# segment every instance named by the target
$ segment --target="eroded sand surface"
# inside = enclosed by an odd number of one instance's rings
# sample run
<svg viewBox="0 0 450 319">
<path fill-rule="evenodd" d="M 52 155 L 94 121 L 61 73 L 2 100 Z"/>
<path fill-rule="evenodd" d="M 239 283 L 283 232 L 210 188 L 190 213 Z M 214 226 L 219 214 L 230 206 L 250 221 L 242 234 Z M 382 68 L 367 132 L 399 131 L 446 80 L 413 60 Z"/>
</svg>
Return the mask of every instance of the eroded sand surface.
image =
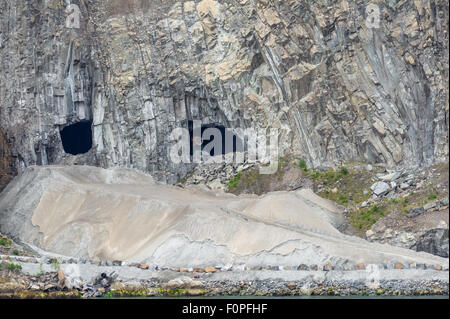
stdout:
<svg viewBox="0 0 450 319">
<path fill-rule="evenodd" d="M 105 169 L 81 166 L 65 167 L 50 166 L 46 167 L 31 167 L 13 181 L 0 196 L 0 231 L 47 251 L 66 256 L 147 263 L 167 267 L 200 267 L 242 263 L 255 266 L 276 265 L 323 264 L 328 261 L 334 264 L 344 264 L 349 261 L 357 263 L 384 263 L 393 262 L 439 264 L 448 266 L 448 260 L 428 254 L 389 246 L 369 243 L 359 238 L 343 235 L 337 229 L 343 222 L 343 216 L 333 204 L 317 196 L 309 190 L 272 193 L 261 197 L 251 196 L 236 196 L 208 190 L 202 187 L 182 188 L 157 184 L 150 176 L 127 169 Z"/>
</svg>

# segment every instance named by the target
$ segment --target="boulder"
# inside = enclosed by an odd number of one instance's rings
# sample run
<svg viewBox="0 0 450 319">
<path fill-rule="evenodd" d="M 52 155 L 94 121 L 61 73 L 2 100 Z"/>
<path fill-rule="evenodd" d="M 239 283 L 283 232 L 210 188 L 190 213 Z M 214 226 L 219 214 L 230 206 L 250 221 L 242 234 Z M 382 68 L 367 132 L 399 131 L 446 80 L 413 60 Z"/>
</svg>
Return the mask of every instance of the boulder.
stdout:
<svg viewBox="0 0 450 319">
<path fill-rule="evenodd" d="M 375 195 L 380 196 L 385 194 L 389 191 L 390 187 L 387 183 L 383 182 L 375 182 L 371 187 L 371 189 Z"/>
<path fill-rule="evenodd" d="M 422 207 L 415 207 L 411 209 L 410 209 L 407 215 L 406 216 L 410 218 L 413 218 L 418 216 L 424 213 L 425 211 L 426 210 Z"/>
<path fill-rule="evenodd" d="M 309 269 L 309 267 L 307 265 L 303 264 L 302 264 L 298 266 L 297 270 L 304 271 L 310 270 Z"/>
<path fill-rule="evenodd" d="M 217 269 L 214 267 L 207 267 L 204 269 L 206 273 L 213 273 L 217 272 Z"/>
<path fill-rule="evenodd" d="M 400 188 L 403 190 L 405 190 L 409 188 L 410 186 L 408 183 L 404 182 L 405 183 L 401 183 Z"/>
<path fill-rule="evenodd" d="M 375 234 L 372 230 L 368 230 L 367 232 L 366 230 L 366 238 L 370 238 L 371 237 Z"/>
<path fill-rule="evenodd" d="M 60 289 L 64 288 L 65 284 L 66 277 L 65 277 L 64 273 L 60 268 L 57 272 L 58 280 L 58 286 Z"/>
<path fill-rule="evenodd" d="M 433 229 L 428 231 L 419 238 L 416 243 L 412 248 L 413 249 L 420 252 L 421 251 L 430 253 L 441 257 L 448 258 L 449 256 L 449 229 L 436 228 L 438 229 Z"/>
<path fill-rule="evenodd" d="M 186 289 L 199 288 L 203 288 L 204 284 L 200 281 L 196 281 L 187 276 L 183 276 L 183 277 L 176 278 L 162 285 L 164 289 L 171 289 L 182 288 Z"/>
<path fill-rule="evenodd" d="M 366 265 L 362 263 L 358 263 L 360 264 L 355 265 L 355 269 L 358 270 L 364 270 L 366 269 Z"/>
<path fill-rule="evenodd" d="M 427 211 L 431 209 L 433 209 L 437 207 L 439 203 L 438 201 L 433 201 L 435 202 L 428 203 L 423 206 L 424 210 Z"/>
<path fill-rule="evenodd" d="M 394 181 L 400 177 L 402 175 L 398 172 L 394 172 L 389 174 L 388 174 L 381 177 L 380 176 L 380 180 L 387 182 L 391 182 Z"/>
<path fill-rule="evenodd" d="M 403 269 L 404 269 L 404 265 L 401 263 L 395 263 L 394 268 L 398 270 Z"/>
<path fill-rule="evenodd" d="M 334 270 L 334 268 L 333 264 L 332 264 L 329 262 L 328 262 L 323 266 L 323 270 L 326 271 L 330 271 Z"/>
</svg>

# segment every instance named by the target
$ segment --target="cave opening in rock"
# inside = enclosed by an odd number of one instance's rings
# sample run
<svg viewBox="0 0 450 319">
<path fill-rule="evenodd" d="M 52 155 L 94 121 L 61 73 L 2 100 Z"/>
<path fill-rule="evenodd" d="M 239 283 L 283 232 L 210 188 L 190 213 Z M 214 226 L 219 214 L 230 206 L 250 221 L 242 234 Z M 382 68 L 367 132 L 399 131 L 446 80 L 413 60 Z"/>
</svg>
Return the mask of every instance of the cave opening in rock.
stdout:
<svg viewBox="0 0 450 319">
<path fill-rule="evenodd" d="M 68 126 L 63 129 L 60 133 L 63 146 L 65 152 L 69 154 L 75 155 L 87 153 L 92 147 L 92 122 L 88 121 L 82 121 Z"/>
<path fill-rule="evenodd" d="M 215 136 L 207 136 L 208 129 L 216 129 L 220 134 L 222 141 L 222 148 L 219 154 L 215 148 L 211 149 L 210 154 L 212 156 L 216 156 L 223 155 L 236 152 L 240 141 L 236 135 L 230 130 L 220 124 L 214 123 L 212 124 L 201 124 L 201 134 L 202 138 L 201 149 L 203 151 L 207 145 L 214 141 Z M 193 156 L 194 147 L 194 126 L 193 121 L 189 121 L 188 125 L 190 137 L 190 155 Z M 232 143 L 226 143 L 227 138 L 232 139 Z"/>
</svg>

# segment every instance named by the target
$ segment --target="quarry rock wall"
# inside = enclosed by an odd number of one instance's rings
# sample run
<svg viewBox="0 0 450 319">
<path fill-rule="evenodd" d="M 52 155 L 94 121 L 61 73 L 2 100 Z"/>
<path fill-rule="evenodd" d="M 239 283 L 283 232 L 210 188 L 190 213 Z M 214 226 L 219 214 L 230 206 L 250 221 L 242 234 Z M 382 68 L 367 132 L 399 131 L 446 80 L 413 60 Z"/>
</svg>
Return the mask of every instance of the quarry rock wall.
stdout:
<svg viewBox="0 0 450 319">
<path fill-rule="evenodd" d="M 448 157 L 448 2 L 442 0 L 393 1 L 329 0 L 325 1 L 213 0 L 192 1 L 4 0 L 0 2 L 0 123 L 11 154 L 9 166 L 19 173 L 31 165 L 75 163 L 106 167 L 128 167 L 151 173 L 159 180 L 172 183 L 188 173 L 194 164 L 176 164 L 169 160 L 168 150 L 176 141 L 170 138 L 170 132 L 177 127 L 187 128 L 189 121 L 198 120 L 205 124 L 216 124 L 231 128 L 278 129 L 280 154 L 305 158 L 310 167 L 331 166 L 347 161 L 360 161 L 397 166 L 427 165 Z M 60 130 L 80 122 L 89 122 L 92 128 L 92 148 L 88 153 L 74 157 L 64 151 Z M 80 13 L 66 10 L 69 5 L 76 5 Z M 74 13 L 79 19 L 79 25 L 73 25 Z"/>
</svg>

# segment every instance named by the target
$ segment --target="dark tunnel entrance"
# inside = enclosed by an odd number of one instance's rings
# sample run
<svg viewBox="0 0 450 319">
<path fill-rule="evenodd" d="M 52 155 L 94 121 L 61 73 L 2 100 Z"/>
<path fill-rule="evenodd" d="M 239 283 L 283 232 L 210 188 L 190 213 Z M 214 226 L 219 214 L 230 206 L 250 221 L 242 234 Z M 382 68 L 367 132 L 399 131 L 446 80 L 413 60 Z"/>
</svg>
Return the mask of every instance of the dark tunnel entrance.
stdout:
<svg viewBox="0 0 450 319">
<path fill-rule="evenodd" d="M 241 142 L 235 134 L 224 126 L 220 124 L 201 124 L 201 136 L 208 139 L 202 139 L 201 150 L 203 151 L 208 144 L 214 141 L 215 136 L 204 136 L 206 130 L 211 128 L 219 130 L 222 140 L 222 147 L 221 152 L 217 153 L 215 148 L 211 149 L 210 155 L 213 156 L 223 155 L 236 152 L 238 147 L 238 142 Z M 190 155 L 193 156 L 194 148 L 194 132 L 193 121 L 189 121 L 188 126 L 190 137 Z M 226 140 L 228 138 L 232 139 L 232 144 L 227 147 Z"/>
<path fill-rule="evenodd" d="M 92 122 L 88 121 L 84 121 L 65 127 L 60 133 L 63 146 L 65 152 L 69 154 L 75 155 L 87 153 L 92 147 Z"/>
</svg>

